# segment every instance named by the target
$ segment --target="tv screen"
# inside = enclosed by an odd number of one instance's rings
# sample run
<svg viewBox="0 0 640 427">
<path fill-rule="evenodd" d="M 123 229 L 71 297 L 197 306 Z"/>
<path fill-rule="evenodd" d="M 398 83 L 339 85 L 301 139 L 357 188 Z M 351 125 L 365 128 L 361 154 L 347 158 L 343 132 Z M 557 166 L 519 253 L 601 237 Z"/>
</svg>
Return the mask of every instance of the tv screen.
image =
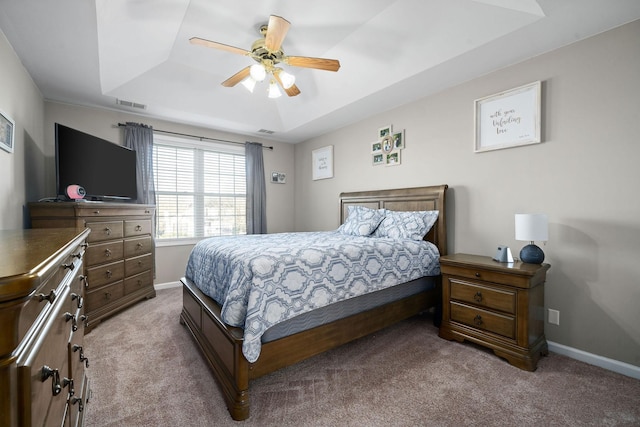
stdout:
<svg viewBox="0 0 640 427">
<path fill-rule="evenodd" d="M 55 128 L 57 192 L 59 196 L 66 194 L 65 189 L 70 185 L 78 185 L 84 188 L 86 192 L 85 198 L 89 200 L 120 201 L 135 201 L 137 197 L 136 164 L 136 151 L 57 123 L 56 122 Z"/>
</svg>

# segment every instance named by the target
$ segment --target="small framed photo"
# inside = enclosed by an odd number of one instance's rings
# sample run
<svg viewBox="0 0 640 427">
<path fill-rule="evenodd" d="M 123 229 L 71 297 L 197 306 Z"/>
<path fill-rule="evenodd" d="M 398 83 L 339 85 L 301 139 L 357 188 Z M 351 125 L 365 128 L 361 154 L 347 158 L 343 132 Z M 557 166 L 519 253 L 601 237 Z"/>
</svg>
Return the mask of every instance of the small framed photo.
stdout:
<svg viewBox="0 0 640 427">
<path fill-rule="evenodd" d="M 392 134 L 393 146 L 394 150 L 400 150 L 405 148 L 405 145 L 404 130 L 400 131 Z"/>
<path fill-rule="evenodd" d="M 399 150 L 395 150 L 385 155 L 387 156 L 386 157 L 386 165 L 389 166 L 395 166 L 400 165 L 401 161 L 401 159 L 400 155 L 401 151 Z"/>
<path fill-rule="evenodd" d="M 393 138 L 391 135 L 388 135 L 383 138 L 381 142 L 382 146 L 382 152 L 386 154 L 390 153 L 394 149 Z"/>
<path fill-rule="evenodd" d="M 385 164 L 385 154 L 381 152 L 380 153 L 376 153 L 372 154 L 372 163 L 375 167 L 377 165 L 381 165 Z"/>
<path fill-rule="evenodd" d="M 381 139 L 385 138 L 386 136 L 390 136 L 392 132 L 392 125 L 388 125 L 384 127 L 383 127 L 378 130 L 378 138 Z"/>
<path fill-rule="evenodd" d="M 286 174 L 281 172 L 272 172 L 271 178 L 271 182 L 274 183 L 278 184 L 282 184 L 286 183 Z"/>
<path fill-rule="evenodd" d="M 4 112 L 0 111 L 0 147 L 11 154 L 14 150 L 15 122 L 7 115 Z"/>
<path fill-rule="evenodd" d="M 325 147 L 316 149 L 312 151 L 312 179 L 317 180 L 333 178 L 333 146 L 331 145 Z"/>
<path fill-rule="evenodd" d="M 376 141 L 376 142 L 371 143 L 371 148 L 372 146 L 371 152 L 374 153 L 381 153 L 382 151 L 382 144 L 380 141 Z"/>
</svg>

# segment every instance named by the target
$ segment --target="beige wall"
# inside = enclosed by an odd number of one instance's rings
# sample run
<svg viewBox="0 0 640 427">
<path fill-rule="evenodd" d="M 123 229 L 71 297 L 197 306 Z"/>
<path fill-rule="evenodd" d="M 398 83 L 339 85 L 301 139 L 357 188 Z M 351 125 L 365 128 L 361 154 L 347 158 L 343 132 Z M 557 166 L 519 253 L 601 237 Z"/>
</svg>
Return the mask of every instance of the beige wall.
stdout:
<svg viewBox="0 0 640 427">
<path fill-rule="evenodd" d="M 54 123 L 58 122 L 65 125 L 123 145 L 123 129 L 116 127 L 118 123 L 130 121 L 145 123 L 161 130 L 235 141 L 244 141 L 248 139 L 270 146 L 274 146 L 274 150 L 264 150 L 265 172 L 269 178 L 272 171 L 285 172 L 287 176 L 287 184 L 272 184 L 267 181 L 267 226 L 269 232 L 292 231 L 294 222 L 293 209 L 293 183 L 295 178 L 293 166 L 293 145 L 225 133 L 168 122 L 150 119 L 137 115 L 102 109 L 81 107 L 47 101 L 45 105 L 44 132 L 47 171 L 46 178 L 46 192 L 39 197 L 55 196 L 54 131 Z M 178 281 L 184 274 L 188 256 L 193 245 L 182 245 L 180 246 L 159 246 L 156 250 L 156 284 Z"/>
<path fill-rule="evenodd" d="M 560 311 L 560 326 L 546 324 L 546 334 L 550 341 L 635 365 L 640 367 L 640 271 L 635 264 L 640 253 L 640 199 L 638 195 L 640 148 L 640 20 L 620 28 L 510 67 L 296 146 L 296 183 L 295 196 L 296 230 L 334 229 L 338 226 L 338 194 L 344 191 L 420 186 L 445 183 L 449 185 L 449 251 L 493 255 L 497 244 L 508 244 L 517 255 L 523 243 L 514 240 L 514 214 L 518 212 L 546 212 L 550 217 L 550 240 L 543 248 L 551 266 L 546 287 L 545 306 Z M 537 80 L 543 81 L 543 134 L 545 143 L 477 154 L 473 152 L 474 100 Z M 401 167 L 371 166 L 370 146 L 379 128 L 388 124 L 407 132 Z M 311 150 L 334 144 L 334 179 L 311 181 Z"/>
<path fill-rule="evenodd" d="M 28 216 L 24 208 L 27 200 L 42 192 L 43 188 L 43 133 L 42 126 L 44 110 L 44 102 L 41 94 L 3 34 L 0 30 L 0 109 L 15 122 L 14 152 L 10 153 L 0 148 L 0 230 L 22 228 L 26 225 Z"/>
</svg>

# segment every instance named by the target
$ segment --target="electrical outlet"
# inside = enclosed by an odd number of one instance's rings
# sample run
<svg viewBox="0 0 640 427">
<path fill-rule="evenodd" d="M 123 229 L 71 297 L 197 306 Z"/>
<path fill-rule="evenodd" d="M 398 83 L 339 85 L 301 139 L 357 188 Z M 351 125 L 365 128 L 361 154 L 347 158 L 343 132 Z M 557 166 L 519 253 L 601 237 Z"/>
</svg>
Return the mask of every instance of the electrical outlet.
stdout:
<svg viewBox="0 0 640 427">
<path fill-rule="evenodd" d="M 550 309 L 548 309 L 548 323 L 556 325 L 559 325 L 559 321 L 560 313 L 558 310 Z"/>
</svg>

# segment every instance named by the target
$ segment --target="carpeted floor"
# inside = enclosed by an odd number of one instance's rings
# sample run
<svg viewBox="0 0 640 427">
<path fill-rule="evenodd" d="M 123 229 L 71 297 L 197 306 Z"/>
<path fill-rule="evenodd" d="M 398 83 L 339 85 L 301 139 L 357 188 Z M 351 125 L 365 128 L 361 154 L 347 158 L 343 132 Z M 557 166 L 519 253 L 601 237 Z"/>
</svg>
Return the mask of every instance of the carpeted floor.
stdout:
<svg viewBox="0 0 640 427">
<path fill-rule="evenodd" d="M 640 426 L 640 381 L 552 353 L 540 361 L 536 372 L 518 370 L 481 347 L 441 340 L 429 317 L 416 317 L 329 352 L 255 380 L 250 389 L 251 417 L 245 422 L 235 422 L 230 417 L 218 388 L 187 330 L 179 322 L 182 299 L 180 287 L 158 291 L 156 298 L 142 302 L 102 323 L 85 337 L 86 354 L 89 358 L 92 397 L 86 408 L 85 425 L 90 426 L 451 426 Z"/>
</svg>

